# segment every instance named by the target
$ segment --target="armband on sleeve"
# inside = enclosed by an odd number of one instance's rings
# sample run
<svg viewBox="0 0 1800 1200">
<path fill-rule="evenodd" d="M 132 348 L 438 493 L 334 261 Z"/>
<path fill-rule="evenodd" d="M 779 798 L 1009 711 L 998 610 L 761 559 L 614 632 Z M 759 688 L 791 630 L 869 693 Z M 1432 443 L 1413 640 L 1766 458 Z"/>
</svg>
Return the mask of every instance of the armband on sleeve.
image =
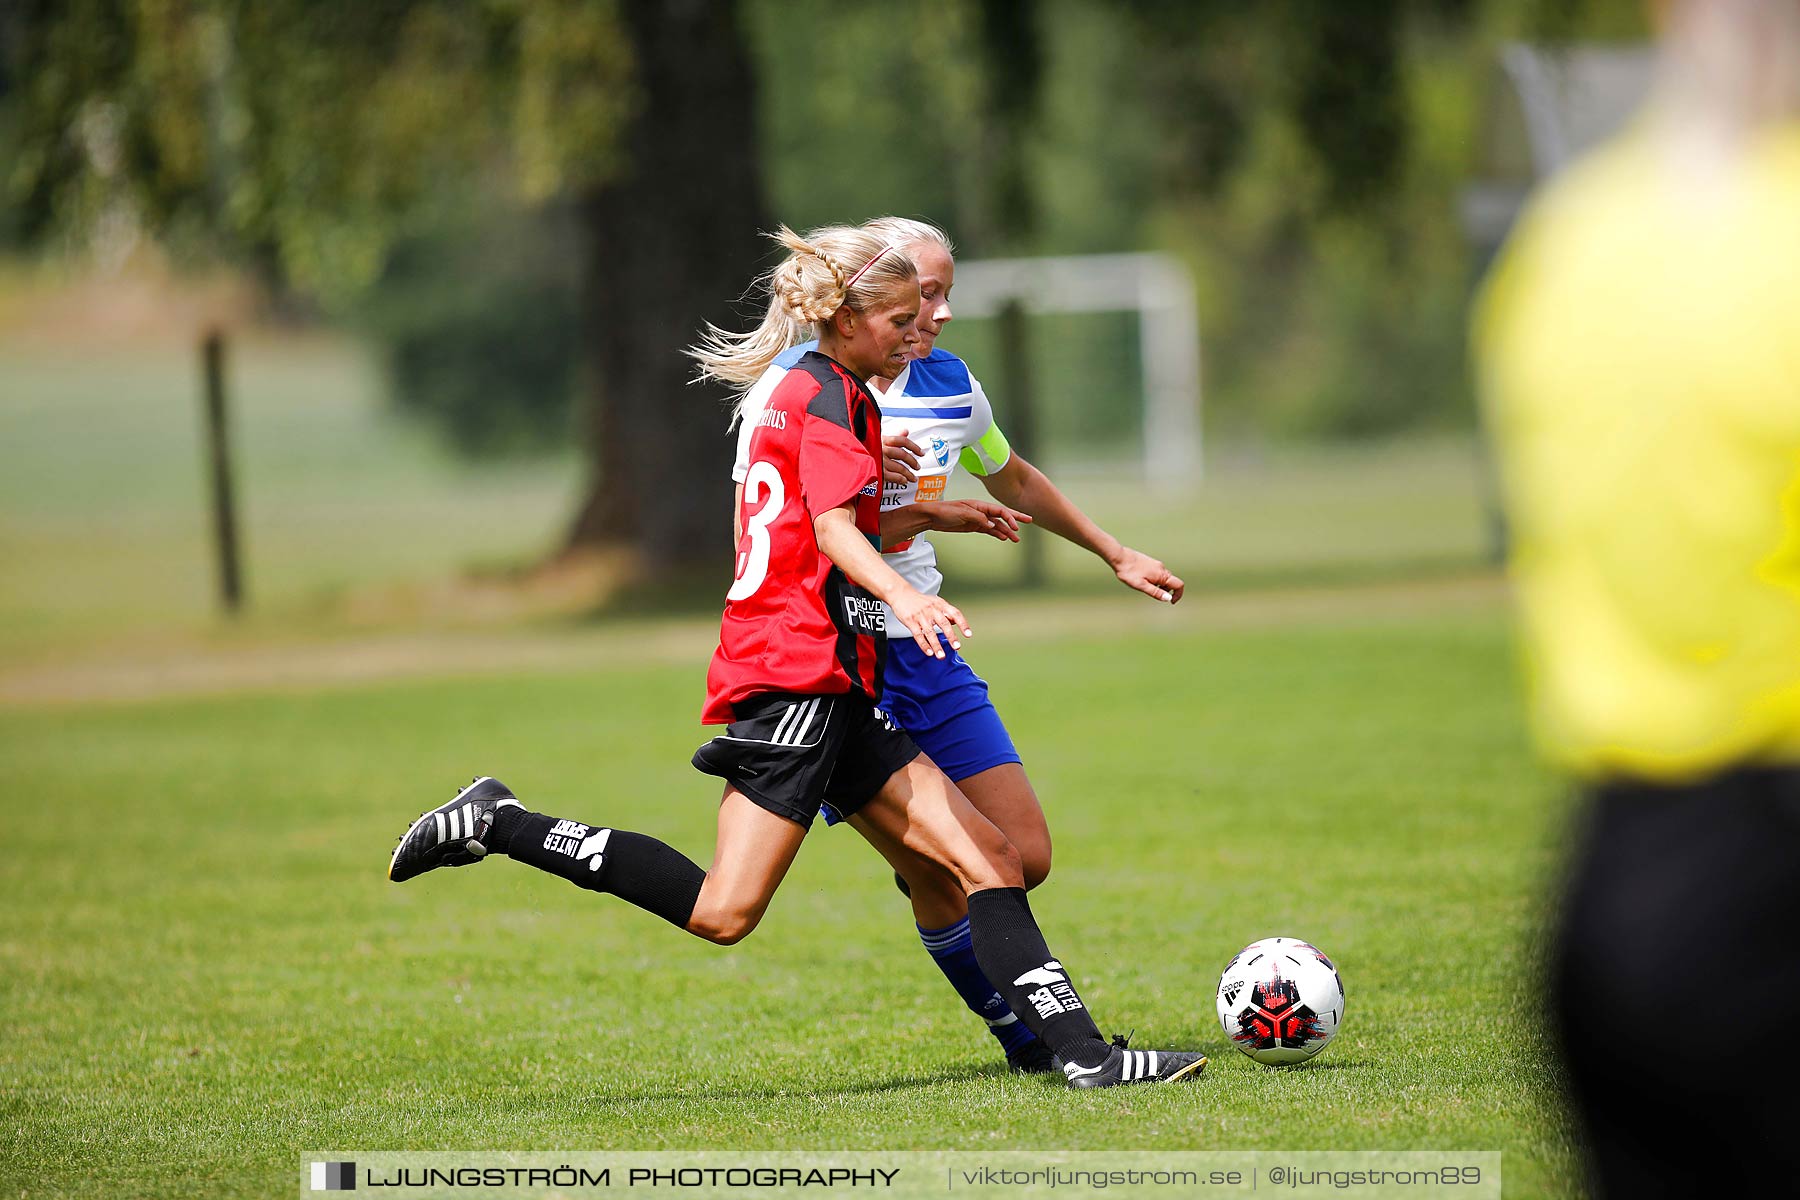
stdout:
<svg viewBox="0 0 1800 1200">
<path fill-rule="evenodd" d="M 980 477 L 985 477 L 1003 468 L 1011 457 L 1011 448 L 1000 428 L 995 422 L 975 444 L 965 447 L 959 457 L 959 464 L 971 474 Z"/>
</svg>

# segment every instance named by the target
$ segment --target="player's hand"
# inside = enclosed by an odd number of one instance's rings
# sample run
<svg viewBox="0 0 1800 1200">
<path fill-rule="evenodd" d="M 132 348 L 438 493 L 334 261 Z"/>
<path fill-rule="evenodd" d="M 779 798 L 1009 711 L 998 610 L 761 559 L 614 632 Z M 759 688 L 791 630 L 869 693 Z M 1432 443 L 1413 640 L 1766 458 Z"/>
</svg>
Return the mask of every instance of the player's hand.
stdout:
<svg viewBox="0 0 1800 1200">
<path fill-rule="evenodd" d="M 923 453 L 923 448 L 909 437 L 907 431 L 903 430 L 895 434 L 883 437 L 883 478 L 885 483 L 904 484 L 916 481 L 916 470 L 920 463 L 919 455 Z"/>
<path fill-rule="evenodd" d="M 1128 547 L 1122 547 L 1118 560 L 1113 564 L 1116 576 L 1122 583 L 1155 599 L 1172 604 L 1181 600 L 1185 584 L 1160 561 Z"/>
<path fill-rule="evenodd" d="M 999 540 L 1019 542 L 1019 526 L 1032 520 L 1029 515 L 994 501 L 975 499 L 934 502 L 930 511 L 932 531 L 955 533 L 984 533 Z"/>
<path fill-rule="evenodd" d="M 944 659 L 943 641 L 947 641 L 952 649 L 960 649 L 959 631 L 962 636 L 972 636 L 972 630 L 966 626 L 964 617 L 956 607 L 940 597 L 924 595 L 909 587 L 904 593 L 889 600 L 890 607 L 911 633 L 922 650 L 936 658 Z"/>
</svg>

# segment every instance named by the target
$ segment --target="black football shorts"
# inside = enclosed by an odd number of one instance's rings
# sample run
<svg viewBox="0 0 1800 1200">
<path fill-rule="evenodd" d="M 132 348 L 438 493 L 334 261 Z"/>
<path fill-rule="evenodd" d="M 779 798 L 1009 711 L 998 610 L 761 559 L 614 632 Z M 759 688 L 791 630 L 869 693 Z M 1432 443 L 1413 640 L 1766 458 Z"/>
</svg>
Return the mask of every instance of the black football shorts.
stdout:
<svg viewBox="0 0 1800 1200">
<path fill-rule="evenodd" d="M 865 694 L 855 690 L 837 695 L 762 694 L 737 703 L 735 720 L 696 752 L 691 761 L 698 770 L 727 780 L 760 807 L 809 828 L 823 801 L 847 818 L 868 803 L 894 773 L 920 754 L 910 737 L 891 723 Z"/>
</svg>

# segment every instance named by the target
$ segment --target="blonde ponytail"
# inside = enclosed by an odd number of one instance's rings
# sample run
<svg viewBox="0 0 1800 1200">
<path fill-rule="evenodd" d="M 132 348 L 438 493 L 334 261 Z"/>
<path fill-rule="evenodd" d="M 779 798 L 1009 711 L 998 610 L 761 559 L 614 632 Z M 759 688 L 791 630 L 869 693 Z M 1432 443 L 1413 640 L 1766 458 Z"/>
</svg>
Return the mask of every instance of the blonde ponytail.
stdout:
<svg viewBox="0 0 1800 1200">
<path fill-rule="evenodd" d="M 900 246 L 865 228 L 829 225 L 800 235 L 784 225 L 770 236 L 788 251 L 787 257 L 759 281 L 771 296 L 762 322 L 748 333 L 733 333 L 708 324 L 696 344 L 685 350 L 697 363 L 696 382 L 709 379 L 729 384 L 737 394 L 731 423 L 738 421 L 744 396 L 782 352 L 815 336 L 817 327 L 846 305 L 859 312 L 898 285 L 917 278 L 916 268 Z"/>
</svg>

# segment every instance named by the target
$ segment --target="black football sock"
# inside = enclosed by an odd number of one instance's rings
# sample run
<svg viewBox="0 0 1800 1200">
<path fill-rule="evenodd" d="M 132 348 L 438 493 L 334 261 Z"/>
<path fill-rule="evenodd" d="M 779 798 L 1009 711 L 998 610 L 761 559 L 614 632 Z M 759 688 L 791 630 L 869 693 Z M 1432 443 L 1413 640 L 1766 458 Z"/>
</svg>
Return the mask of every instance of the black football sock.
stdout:
<svg viewBox="0 0 1800 1200">
<path fill-rule="evenodd" d="M 614 895 L 683 929 L 689 924 L 706 872 L 686 856 L 654 838 L 622 830 L 599 827 L 530 812 L 509 805 L 498 808 L 491 833 L 492 849 L 588 889 Z"/>
<path fill-rule="evenodd" d="M 980 890 L 968 896 L 969 921 L 975 954 L 983 972 L 1022 1021 L 1065 1062 L 1087 1067 L 1100 1065 L 1110 1049 L 1069 980 L 1067 971 L 1051 954 L 1033 916 L 1022 887 Z"/>
</svg>

